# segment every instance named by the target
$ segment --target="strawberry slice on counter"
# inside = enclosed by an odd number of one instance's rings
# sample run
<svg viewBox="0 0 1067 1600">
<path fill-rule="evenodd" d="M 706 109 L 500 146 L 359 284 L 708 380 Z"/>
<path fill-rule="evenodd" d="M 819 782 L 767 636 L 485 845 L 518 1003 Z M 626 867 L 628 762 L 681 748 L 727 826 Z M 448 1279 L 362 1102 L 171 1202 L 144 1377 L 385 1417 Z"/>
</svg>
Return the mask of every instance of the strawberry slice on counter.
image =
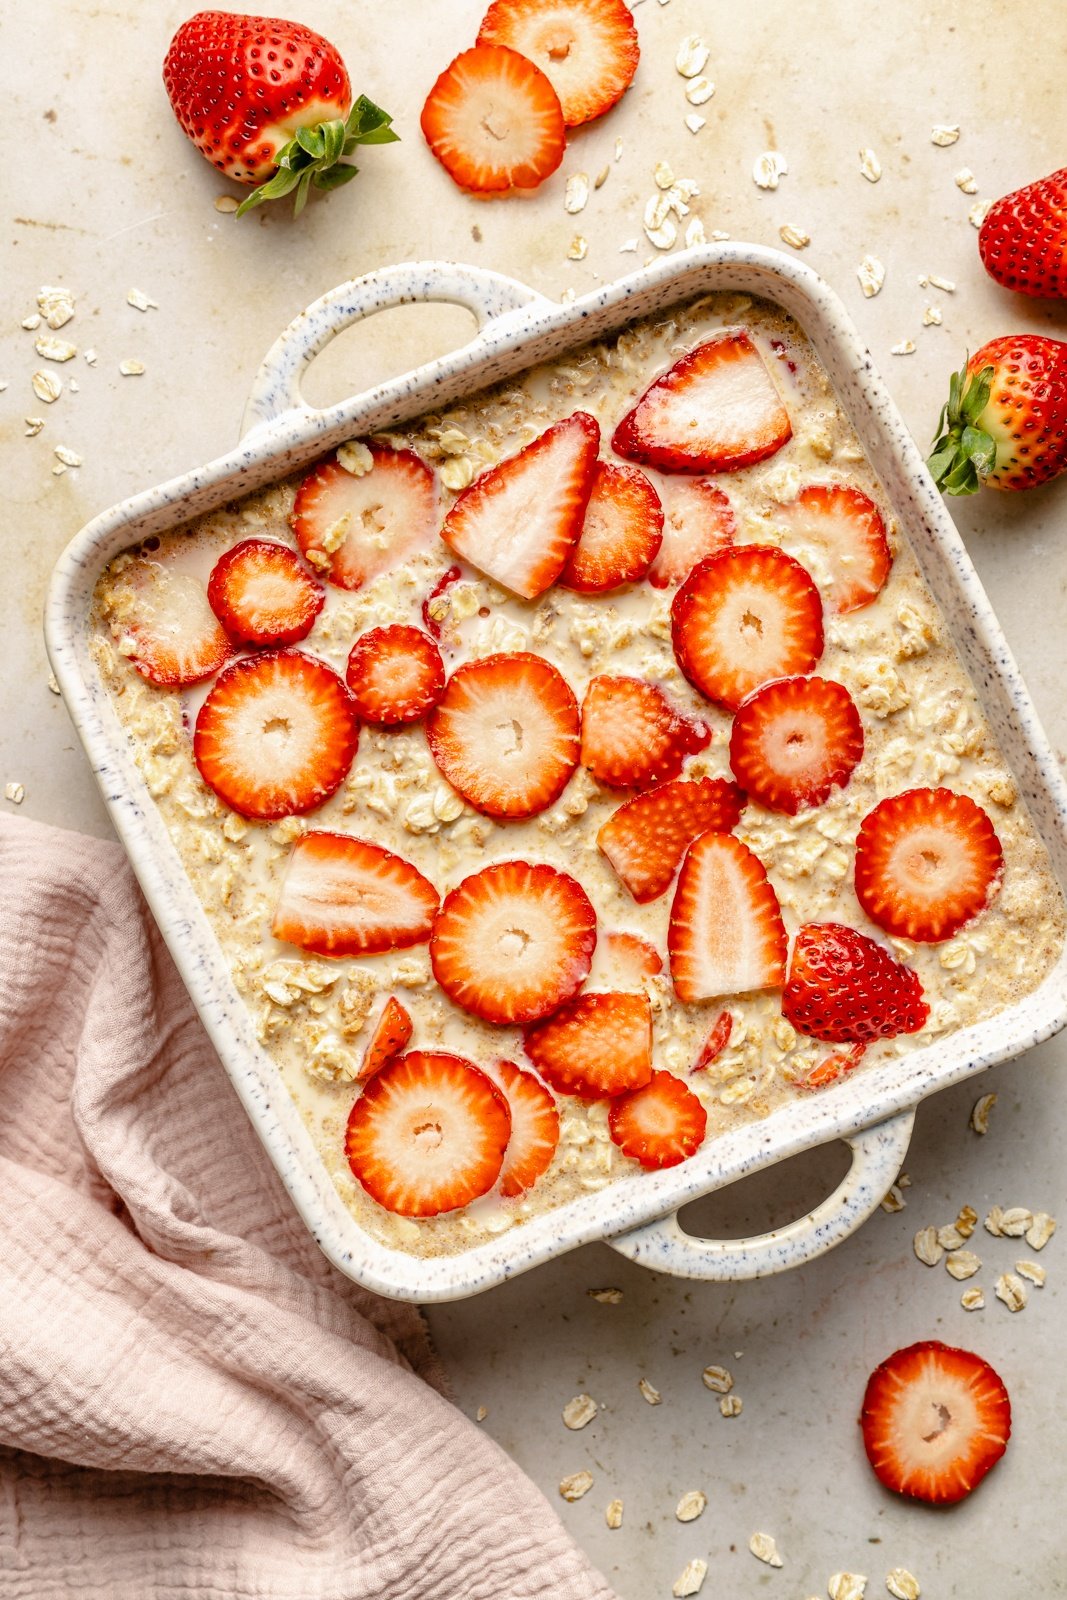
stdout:
<svg viewBox="0 0 1067 1600">
<path fill-rule="evenodd" d="M 809 673 L 819 660 L 824 646 L 822 605 L 816 585 L 804 567 L 777 547 L 751 544 L 727 549 L 697 565 L 677 592 L 672 605 L 672 637 L 675 656 L 684 675 L 706 697 L 734 711 L 750 693 L 772 679 Z"/>
<path fill-rule="evenodd" d="M 563 586 L 580 592 L 601 593 L 638 581 L 646 575 L 661 546 L 664 513 L 655 487 L 640 469 L 598 462 L 579 540 L 573 548 L 558 580 Z"/>
<path fill-rule="evenodd" d="M 891 934 L 918 942 L 936 943 L 947 939 L 985 908 L 999 887 L 1003 862 L 1002 847 L 986 812 L 969 797 L 943 788 L 916 788 L 883 800 L 864 818 L 856 842 L 855 883 L 857 896 L 868 917 Z"/>
<path fill-rule="evenodd" d="M 676 992 L 683 1004 L 783 985 L 787 942 L 778 899 L 757 856 L 730 833 L 705 833 L 689 848 L 682 866 L 672 905 L 668 936 L 669 965 Z"/>
<path fill-rule="evenodd" d="M 930 1015 L 917 972 L 895 960 L 883 946 L 855 929 L 839 923 L 806 923 L 796 934 L 782 1005 L 783 1015 L 799 1032 L 827 1042 L 866 1044 L 878 1039 L 921 1030 Z"/>
<path fill-rule="evenodd" d="M 663 960 L 659 952 L 647 939 L 629 932 L 610 932 L 601 938 L 598 945 L 598 956 L 602 953 L 612 974 L 611 989 L 645 992 L 646 980 L 661 973 L 663 969 Z"/>
<path fill-rule="evenodd" d="M 678 1078 L 668 1072 L 656 1070 L 646 1085 L 612 1100 L 608 1119 L 611 1139 L 624 1154 L 635 1159 L 646 1169 L 660 1169 L 676 1165 L 693 1155 L 705 1138 L 708 1114 L 696 1095 Z"/>
<path fill-rule="evenodd" d="M 359 725 L 352 699 L 340 677 L 324 662 L 294 650 L 273 650 L 235 660 L 214 683 L 196 718 L 193 746 L 194 759 L 204 781 L 226 804 L 248 818 L 272 820 L 314 809 L 340 787 L 358 749 Z"/>
<path fill-rule="evenodd" d="M 430 150 L 460 188 L 481 193 L 534 188 L 559 167 L 565 147 L 564 120 L 559 98 L 550 80 L 532 60 L 502 44 L 481 42 L 457 56 L 435 81 L 423 107 L 420 126 Z"/>
<path fill-rule="evenodd" d="M 306 832 L 293 846 L 273 915 L 271 930 L 275 938 L 325 957 L 353 957 L 406 948 L 429 939 L 439 899 L 436 889 L 412 863 L 369 841 L 333 831 L 319 830 Z"/>
<path fill-rule="evenodd" d="M 723 1009 L 719 1014 L 708 1033 L 694 1063 L 688 1071 L 692 1075 L 709 1068 L 728 1046 L 732 1034 L 733 1020 L 732 1013 Z"/>
<path fill-rule="evenodd" d="M 391 995 L 385 1002 L 363 1056 L 357 1075 L 358 1080 L 365 1081 L 381 1069 L 387 1062 L 400 1054 L 406 1047 L 412 1037 L 413 1027 L 411 1016 L 403 1005 Z"/>
<path fill-rule="evenodd" d="M 735 714 L 730 737 L 730 766 L 738 783 L 748 796 L 769 809 L 793 815 L 804 808 L 821 805 L 836 786 L 845 786 L 864 751 L 864 737 L 860 715 L 847 689 L 836 681 L 815 677 L 783 678 L 765 685 L 745 700 Z"/>
<path fill-rule="evenodd" d="M 436 980 L 454 1004 L 487 1021 L 498 1024 L 527 1023 L 547 1015 L 576 993 L 588 975 L 596 940 L 596 915 L 586 893 L 574 878 L 547 865 L 514 860 L 495 863 L 467 877 L 447 895 L 434 922 L 429 950 Z"/>
<path fill-rule="evenodd" d="M 484 1073 L 464 1058 L 446 1053 L 413 1051 L 388 1063 L 366 1083 L 349 1116 L 344 1147 L 353 1175 L 371 1197 L 391 1212 L 408 1217 L 433 1216 L 463 1207 L 492 1188 L 500 1173 L 512 1128 L 506 1097 Z"/>
<path fill-rule="evenodd" d="M 652 1076 L 652 1028 L 650 1003 L 646 995 L 610 992 L 582 994 L 525 1032 L 525 1049 L 539 1072 L 556 1091 L 588 1099 L 616 1096 L 646 1084 Z"/>
<path fill-rule="evenodd" d="M 708 480 L 676 478 L 665 482 L 662 492 L 664 518 L 662 544 L 648 574 L 650 583 L 657 588 L 673 587 L 683 582 L 698 563 L 733 544 L 736 533 L 736 520 L 731 503 L 724 491 Z"/>
<path fill-rule="evenodd" d="M 611 448 L 623 458 L 671 472 L 705 473 L 737 470 L 772 456 L 788 441 L 792 433 L 790 418 L 761 354 L 743 330 L 724 333 L 694 348 L 656 379 L 616 427 Z"/>
<path fill-rule="evenodd" d="M 618 101 L 633 79 L 639 59 L 638 39 L 631 12 L 621 0 L 493 0 L 480 27 L 477 43 L 507 46 L 534 62 L 549 79 L 558 96 L 566 127 L 573 127 L 602 115 Z"/>
<path fill-rule="evenodd" d="M 576 699 L 562 675 L 550 663 L 530 652 L 502 653 L 464 664 L 454 672 L 425 725 L 431 757 L 446 780 L 477 810 L 494 817 L 522 818 L 541 812 L 559 797 L 578 763 L 580 719 Z"/>
<path fill-rule="evenodd" d="M 202 582 L 191 573 L 176 571 L 159 561 L 136 559 L 122 572 L 122 583 L 130 593 L 130 604 L 120 617 L 126 634 L 119 646 L 142 676 L 160 687 L 182 687 L 202 680 L 219 671 L 233 655 L 233 645 L 211 609 Z"/>
<path fill-rule="evenodd" d="M 253 538 L 244 540 L 225 552 L 214 566 L 208 582 L 207 597 L 212 609 L 234 642 L 251 645 L 284 645 L 298 642 L 309 634 L 324 604 L 325 591 L 290 548 L 269 540 Z"/>
<path fill-rule="evenodd" d="M 559 1116 L 554 1096 L 532 1073 L 523 1070 L 507 1059 L 497 1059 L 485 1071 L 501 1089 L 508 1102 L 511 1118 L 511 1134 L 499 1180 L 500 1194 L 506 1198 L 516 1197 L 530 1190 L 550 1165 L 559 1141 Z"/>
<path fill-rule="evenodd" d="M 313 468 L 298 487 L 290 520 L 300 548 L 312 567 L 330 582 L 343 589 L 356 590 L 431 544 L 436 534 L 437 503 L 434 473 L 414 452 L 368 444 L 372 467 L 357 476 L 335 456 Z"/>
<path fill-rule="evenodd" d="M 861 490 L 845 484 L 813 484 L 803 488 L 797 498 L 778 513 L 785 548 L 796 555 L 812 573 L 818 576 L 827 608 L 841 615 L 870 605 L 887 582 L 893 559 L 882 515 L 875 503 Z"/>
<path fill-rule="evenodd" d="M 859 1418 L 869 1462 L 882 1484 L 897 1493 L 938 1505 L 954 1504 L 969 1494 L 1004 1454 L 1011 1431 L 1011 1405 L 1005 1386 L 993 1368 L 976 1354 L 935 1341 L 923 1341 L 896 1351 L 877 1367 L 868 1381 Z"/>
<path fill-rule="evenodd" d="M 438 702 L 444 690 L 445 674 L 440 651 L 432 639 L 418 628 L 402 625 L 391 625 L 371 630 L 357 640 L 348 658 L 346 680 L 360 717 L 365 722 L 388 726 L 405 724 L 419 720 Z"/>
<path fill-rule="evenodd" d="M 446 516 L 440 535 L 452 551 L 498 583 L 526 599 L 533 599 L 557 581 L 579 539 L 596 473 L 600 426 L 590 414 L 579 411 L 546 429 L 528 445 L 484 473 L 460 494 Z"/>
<path fill-rule="evenodd" d="M 708 831 L 729 832 L 738 824 L 746 799 L 736 784 L 722 778 L 672 781 L 626 802 L 599 828 L 597 845 L 638 904 L 657 899 L 669 886 L 688 847 L 698 837 Z"/>
<path fill-rule="evenodd" d="M 645 789 L 677 778 L 687 758 L 707 747 L 712 737 L 708 725 L 685 717 L 674 708 L 658 686 L 638 678 L 597 676 L 590 681 L 582 704 L 580 760 L 600 784 L 610 787 Z"/>
</svg>

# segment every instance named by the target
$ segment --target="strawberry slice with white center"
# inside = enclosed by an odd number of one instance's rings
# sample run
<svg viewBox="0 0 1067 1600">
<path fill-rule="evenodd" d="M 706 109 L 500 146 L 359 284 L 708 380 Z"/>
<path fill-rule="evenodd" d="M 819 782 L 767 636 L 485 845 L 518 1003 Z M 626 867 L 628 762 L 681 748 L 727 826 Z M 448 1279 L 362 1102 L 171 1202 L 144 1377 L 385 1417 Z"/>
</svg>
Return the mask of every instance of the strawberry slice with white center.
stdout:
<svg viewBox="0 0 1067 1600">
<path fill-rule="evenodd" d="M 876 504 L 858 488 L 842 484 L 806 486 L 792 503 L 783 508 L 774 520 L 782 526 L 783 544 L 818 578 L 828 610 L 842 614 L 870 605 L 885 585 L 892 562 L 884 521 Z"/>
<path fill-rule="evenodd" d="M 121 627 L 119 646 L 142 676 L 160 687 L 180 687 L 200 681 L 220 670 L 234 653 L 231 641 L 211 609 L 202 582 L 193 574 L 173 569 L 162 562 L 139 557 L 123 570 L 117 589 L 114 622 Z"/>
<path fill-rule="evenodd" d="M 693 1075 L 710 1067 L 728 1046 L 732 1034 L 733 1020 L 731 1012 L 725 1010 L 720 1012 L 714 1023 L 706 1036 L 702 1046 L 689 1072 Z"/>
<path fill-rule="evenodd" d="M 226 804 L 248 818 L 272 820 L 314 809 L 339 787 L 350 767 L 358 745 L 359 725 L 351 695 L 338 675 L 323 662 L 294 650 L 275 650 L 239 659 L 227 668 L 212 687 L 196 719 L 192 754 L 203 779 Z"/>
<path fill-rule="evenodd" d="M 1011 1404 L 1002 1379 L 984 1359 L 973 1353 L 935 1341 L 923 1341 L 896 1351 L 876 1368 L 867 1383 L 860 1416 L 864 1445 L 870 1464 L 881 1482 L 896 1493 L 938 1505 L 954 1504 L 966 1497 L 1004 1454 L 1011 1432 Z"/>
<path fill-rule="evenodd" d="M 498 1024 L 525 1023 L 547 1015 L 576 993 L 588 975 L 596 940 L 596 915 L 584 890 L 574 878 L 547 865 L 514 860 L 493 864 L 465 878 L 444 900 L 434 924 L 429 948 L 436 981 L 456 1005 L 487 1021 Z"/>
<path fill-rule="evenodd" d="M 492 1189 L 500 1173 L 512 1126 L 507 1101 L 495 1084 L 471 1062 L 453 1054 L 415 1051 L 389 1062 L 370 1079 L 349 1114 L 344 1149 L 354 1176 L 372 1198 L 392 1213 L 412 1217 L 427 1217 L 458 1209 Z"/>
<path fill-rule="evenodd" d="M 591 680 L 581 706 L 581 760 L 600 784 L 610 787 L 645 789 L 677 778 L 687 758 L 707 747 L 712 735 L 707 724 L 686 718 L 674 708 L 658 686 L 638 678 L 598 676 Z"/>
<path fill-rule="evenodd" d="M 433 472 L 414 452 L 368 444 L 372 465 L 360 474 L 348 470 L 335 456 L 318 465 L 305 477 L 297 491 L 291 517 L 292 528 L 305 558 L 316 571 L 340 589 L 355 590 L 432 544 L 437 530 L 437 498 Z"/>
<path fill-rule="evenodd" d="M 699 564 L 679 589 L 672 604 L 672 638 L 675 655 L 682 672 L 702 694 L 734 711 L 750 693 L 772 679 L 808 673 L 818 662 L 824 646 L 822 606 L 817 587 L 806 569 L 791 557 L 773 546 L 744 545 L 725 550 Z"/>
<path fill-rule="evenodd" d="M 371 630 L 357 640 L 348 658 L 346 680 L 361 720 L 387 726 L 406 724 L 420 719 L 439 701 L 445 685 L 445 672 L 440 652 L 434 641 L 419 629 L 404 625 L 392 625 Z"/>
<path fill-rule="evenodd" d="M 542 658 L 526 652 L 498 654 L 462 665 L 451 677 L 425 728 L 431 756 L 445 779 L 474 807 L 489 816 L 519 818 L 539 813 L 559 797 L 578 763 L 580 719 L 576 699 L 559 671 Z"/>
<path fill-rule="evenodd" d="M 798 677 L 776 680 L 753 693 L 737 710 L 731 730 L 730 764 L 737 782 L 749 796 L 767 808 L 793 815 L 803 808 L 821 805 L 836 787 L 846 785 L 864 750 L 864 735 L 859 713 L 847 688 L 831 679 Z"/>
<path fill-rule="evenodd" d="M 621 0 L 493 0 L 479 30 L 478 43 L 508 46 L 534 62 L 549 79 L 560 100 L 565 126 L 572 127 L 602 115 L 617 102 L 632 81 L 639 59 L 638 39 L 631 12 Z"/>
<path fill-rule="evenodd" d="M 412 1019 L 405 1007 L 391 995 L 383 1007 L 363 1056 L 357 1077 L 361 1082 L 371 1077 L 389 1061 L 400 1054 L 410 1041 L 413 1031 Z"/>
<path fill-rule="evenodd" d="M 646 1169 L 655 1170 L 676 1165 L 693 1155 L 704 1140 L 707 1124 L 707 1114 L 699 1099 L 682 1081 L 670 1073 L 656 1070 L 646 1085 L 612 1100 L 608 1120 L 611 1139 L 624 1154 L 635 1159 Z"/>
<path fill-rule="evenodd" d="M 669 886 L 687 849 L 696 838 L 708 831 L 729 832 L 737 825 L 746 800 L 737 785 L 725 779 L 676 780 L 636 797 L 619 808 L 599 830 L 596 843 L 637 903 L 646 903 L 659 897 Z"/>
<path fill-rule="evenodd" d="M 948 939 L 986 907 L 999 887 L 1003 864 L 1003 850 L 987 813 L 970 797 L 946 789 L 916 788 L 882 800 L 863 821 L 856 842 L 855 883 L 857 898 L 869 918 L 891 934 L 918 942 L 935 943 Z"/>
<path fill-rule="evenodd" d="M 658 493 L 647 476 L 636 468 L 614 466 L 600 461 L 597 467 L 581 533 L 558 580 L 563 586 L 580 592 L 599 593 L 639 581 L 646 575 L 660 548 L 664 516 Z"/>
<path fill-rule="evenodd" d="M 662 492 L 664 518 L 662 544 L 648 574 L 650 583 L 657 588 L 673 587 L 683 582 L 697 563 L 734 544 L 736 532 L 736 520 L 730 500 L 722 489 L 705 479 L 676 478 L 665 482 Z"/>
<path fill-rule="evenodd" d="M 457 185 L 469 191 L 488 192 L 535 188 L 561 165 L 565 139 L 563 114 L 558 96 L 547 76 L 526 56 L 501 44 L 481 43 L 457 56 L 434 83 L 421 113 L 421 128 L 429 148 Z"/>
<path fill-rule="evenodd" d="M 446 544 L 459 556 L 504 587 L 527 599 L 533 599 L 556 582 L 580 536 L 596 471 L 600 429 L 592 415 L 579 411 L 548 428 L 528 445 L 484 473 L 459 495 L 446 517 L 440 534 Z"/>
<path fill-rule="evenodd" d="M 768 458 L 782 448 L 792 435 L 790 418 L 761 354 L 744 331 L 728 331 L 694 348 L 655 381 L 617 425 L 611 448 L 621 457 L 668 472 L 704 473 L 737 470 Z"/>
<path fill-rule="evenodd" d="M 436 889 L 410 862 L 367 840 L 323 829 L 305 833 L 293 846 L 270 927 L 275 938 L 327 957 L 355 957 L 410 947 L 428 940 L 439 900 Z"/>
<path fill-rule="evenodd" d="M 611 1097 L 642 1086 L 651 1079 L 652 1041 L 651 1007 L 647 996 L 627 993 L 582 993 L 539 1024 L 526 1030 L 524 1047 L 540 1074 L 559 1092 L 589 1099 Z"/>
<path fill-rule="evenodd" d="M 509 1060 L 500 1058 L 483 1069 L 501 1089 L 507 1099 L 511 1116 L 511 1134 L 499 1180 L 500 1194 L 506 1198 L 513 1198 L 528 1191 L 549 1168 L 559 1141 L 559 1116 L 554 1096 L 532 1073 L 523 1070 Z"/>
<path fill-rule="evenodd" d="M 267 539 L 246 539 L 224 553 L 216 563 L 208 580 L 207 597 L 212 609 L 234 641 L 248 645 L 293 644 L 308 636 L 325 601 L 325 591 L 290 548 Z"/>
<path fill-rule="evenodd" d="M 847 925 L 827 922 L 806 924 L 797 931 L 782 1001 L 783 1016 L 801 1033 L 831 1043 L 867 1044 L 881 1038 L 920 1031 L 930 1015 L 917 972 L 896 960 L 881 944 Z"/>
<path fill-rule="evenodd" d="M 691 846 L 683 863 L 671 909 L 668 944 L 671 973 L 677 996 L 684 1004 L 783 985 L 787 943 L 778 900 L 761 862 L 746 845 L 729 833 L 706 833 Z"/>
</svg>

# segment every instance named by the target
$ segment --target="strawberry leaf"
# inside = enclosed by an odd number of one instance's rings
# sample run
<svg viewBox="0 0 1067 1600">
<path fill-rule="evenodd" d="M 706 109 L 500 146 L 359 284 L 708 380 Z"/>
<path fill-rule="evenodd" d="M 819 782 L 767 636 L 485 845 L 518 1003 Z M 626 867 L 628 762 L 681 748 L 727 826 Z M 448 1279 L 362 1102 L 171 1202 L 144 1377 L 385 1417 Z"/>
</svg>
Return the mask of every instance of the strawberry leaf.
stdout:
<svg viewBox="0 0 1067 1600">
<path fill-rule="evenodd" d="M 338 165 L 357 145 L 394 143 L 399 137 L 392 129 L 390 115 L 364 96 L 358 96 L 345 121 L 338 118 L 298 129 L 293 139 L 278 152 L 276 173 L 248 196 L 237 209 L 238 218 L 265 201 L 277 199 L 295 190 L 294 215 L 299 215 L 305 206 L 312 186 L 328 191 L 342 186 L 355 177 L 358 167 Z"/>
<path fill-rule="evenodd" d="M 979 425 L 992 394 L 993 366 L 986 366 L 974 373 L 969 373 L 965 362 L 964 368 L 950 376 L 949 400 L 941 411 L 935 440 L 926 464 L 938 488 L 951 495 L 970 495 L 979 490 L 985 477 L 995 469 L 997 450 L 995 439 Z"/>
</svg>

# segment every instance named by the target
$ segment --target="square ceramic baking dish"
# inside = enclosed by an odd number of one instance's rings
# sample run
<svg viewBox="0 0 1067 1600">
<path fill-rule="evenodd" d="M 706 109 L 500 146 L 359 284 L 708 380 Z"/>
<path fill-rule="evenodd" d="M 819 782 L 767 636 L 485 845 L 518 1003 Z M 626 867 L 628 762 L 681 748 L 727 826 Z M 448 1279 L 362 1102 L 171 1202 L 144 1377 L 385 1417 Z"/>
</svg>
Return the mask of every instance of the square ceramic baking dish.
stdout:
<svg viewBox="0 0 1067 1600">
<path fill-rule="evenodd" d="M 343 1205 L 272 1060 L 256 1040 L 253 1023 L 137 765 L 89 652 L 91 595 L 104 566 L 121 550 L 281 478 L 356 436 L 386 429 L 709 290 L 739 290 L 771 300 L 796 319 L 811 341 L 908 537 L 1063 887 L 1067 880 L 1067 794 L 1019 674 L 961 541 L 888 394 L 838 300 L 810 269 L 771 250 L 730 245 L 685 252 L 563 307 L 496 273 L 450 264 L 398 265 L 338 287 L 304 311 L 275 343 L 254 381 L 240 445 L 231 453 L 108 510 L 79 532 L 56 565 L 47 602 L 46 635 L 51 662 L 113 820 L 171 952 L 233 1084 L 304 1220 L 330 1261 L 355 1280 L 388 1296 L 425 1302 L 468 1296 L 586 1241 L 601 1239 L 648 1267 L 691 1277 L 732 1279 L 764 1275 L 808 1260 L 847 1236 L 874 1210 L 903 1163 L 917 1104 L 923 1097 L 1046 1039 L 1067 1022 L 1067 952 L 1034 992 L 993 1017 L 842 1082 L 743 1128 L 712 1137 L 681 1167 L 626 1177 L 460 1254 L 423 1260 L 387 1246 L 368 1235 Z M 461 350 L 326 410 L 303 402 L 299 380 L 310 362 L 339 330 L 379 309 L 417 301 L 445 301 L 468 306 L 480 324 L 477 336 Z M 693 1239 L 678 1224 L 679 1207 L 754 1170 L 835 1138 L 848 1141 L 853 1163 L 841 1186 L 813 1212 L 783 1229 L 748 1240 Z"/>
</svg>

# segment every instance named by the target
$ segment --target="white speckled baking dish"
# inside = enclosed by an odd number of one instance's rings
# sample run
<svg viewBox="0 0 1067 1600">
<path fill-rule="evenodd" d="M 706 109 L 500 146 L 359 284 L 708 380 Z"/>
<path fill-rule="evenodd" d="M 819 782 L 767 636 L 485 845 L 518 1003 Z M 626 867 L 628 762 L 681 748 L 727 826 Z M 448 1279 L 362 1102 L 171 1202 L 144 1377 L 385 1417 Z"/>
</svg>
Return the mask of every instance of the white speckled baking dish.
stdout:
<svg viewBox="0 0 1067 1600">
<path fill-rule="evenodd" d="M 468 1296 L 588 1240 L 605 1239 L 630 1258 L 664 1271 L 701 1278 L 750 1278 L 799 1264 L 847 1237 L 876 1207 L 904 1161 L 916 1104 L 929 1093 L 1028 1049 L 1067 1022 L 1067 951 L 1033 994 L 993 1017 L 777 1111 L 763 1120 L 712 1138 L 682 1167 L 627 1177 L 458 1255 L 421 1260 L 369 1237 L 343 1205 L 273 1062 L 257 1042 L 252 1021 L 136 763 L 89 653 L 91 594 L 103 567 L 121 550 L 278 479 L 359 434 L 391 427 L 646 315 L 710 290 L 739 290 L 770 299 L 795 318 L 810 338 L 909 538 L 1052 861 L 1061 888 L 1067 881 L 1067 794 L 1021 679 L 958 535 L 892 402 L 838 300 L 811 270 L 773 251 L 729 245 L 685 252 L 563 307 L 497 274 L 446 263 L 390 267 L 332 291 L 299 316 L 271 349 L 254 383 L 239 447 L 220 459 L 116 506 L 83 528 L 56 565 L 47 603 L 46 638 L 54 670 L 111 814 L 164 936 L 233 1084 L 307 1225 L 332 1263 L 365 1286 L 393 1297 L 426 1302 Z M 450 355 L 329 409 L 313 410 L 301 398 L 300 377 L 312 359 L 339 330 L 378 309 L 419 300 L 457 302 L 475 313 L 480 330 L 471 343 Z M 813 1212 L 786 1228 L 747 1241 L 693 1239 L 678 1226 L 678 1207 L 759 1168 L 835 1138 L 849 1142 L 854 1161 L 842 1185 Z"/>
</svg>

